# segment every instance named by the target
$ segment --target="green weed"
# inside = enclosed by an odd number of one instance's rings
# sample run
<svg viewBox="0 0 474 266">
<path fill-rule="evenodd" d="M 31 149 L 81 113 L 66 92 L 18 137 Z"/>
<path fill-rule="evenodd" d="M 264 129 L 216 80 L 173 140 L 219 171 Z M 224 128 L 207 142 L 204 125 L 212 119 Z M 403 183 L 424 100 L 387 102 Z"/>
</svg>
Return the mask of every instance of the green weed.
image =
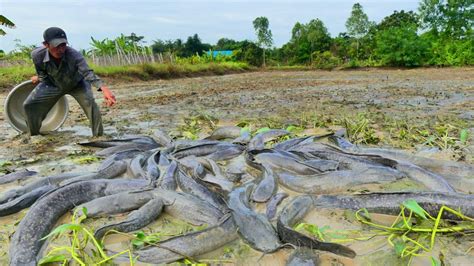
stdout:
<svg viewBox="0 0 474 266">
<path fill-rule="evenodd" d="M 90 164 L 95 162 L 99 162 L 101 160 L 98 157 L 94 156 L 84 156 L 82 157 L 81 157 L 73 159 L 73 162 L 77 164 Z"/>
<path fill-rule="evenodd" d="M 49 234 L 41 239 L 66 237 L 71 244 L 67 246 L 59 246 L 53 247 L 50 252 L 37 263 L 40 265 L 51 263 L 58 263 L 67 264 L 74 262 L 80 265 L 100 265 L 112 263 L 112 259 L 128 252 L 130 265 L 135 264 L 130 250 L 126 250 L 118 253 L 112 256 L 106 254 L 102 245 L 94 236 L 92 232 L 80 223 L 87 217 L 87 210 L 83 207 L 83 216 L 77 217 L 77 211 L 72 215 L 71 223 L 58 226 Z"/>
<path fill-rule="evenodd" d="M 10 167 L 11 166 L 13 166 L 13 163 L 10 161 L 5 160 L 1 160 L 0 163 L 0 173 L 2 174 L 6 174 L 11 172 Z"/>
<path fill-rule="evenodd" d="M 414 200 L 406 200 L 401 206 L 401 211 L 391 226 L 386 226 L 372 222 L 368 214 L 367 210 L 363 209 L 356 212 L 356 217 L 360 222 L 380 231 L 380 234 L 388 235 L 387 241 L 395 250 L 398 255 L 402 258 L 409 258 L 409 263 L 415 256 L 425 256 L 422 252 L 431 252 L 434 247 L 437 234 L 460 234 L 474 230 L 474 219 L 466 216 L 461 213 L 446 206 L 441 207 L 436 217 L 433 217 Z M 453 214 L 463 221 L 454 225 L 452 221 L 446 222 L 441 219 L 445 212 Z"/>
<path fill-rule="evenodd" d="M 177 128 L 178 133 L 179 137 L 187 139 L 195 140 L 199 138 L 199 133 L 205 129 L 213 130 L 217 127 L 218 119 L 203 112 L 189 117 L 185 117 L 182 125 Z"/>
<path fill-rule="evenodd" d="M 295 230 L 303 230 L 319 240 L 328 242 L 343 243 L 357 240 L 362 241 L 370 240 L 376 236 L 386 236 L 388 244 L 393 247 L 397 255 L 403 259 L 407 259 L 409 265 L 413 258 L 419 256 L 426 256 L 424 252 L 431 252 L 435 245 L 436 237 L 441 234 L 463 236 L 461 235 L 471 234 L 474 229 L 474 219 L 466 216 L 460 212 L 443 205 L 435 217 L 432 216 L 425 210 L 414 200 L 407 200 L 401 204 L 399 214 L 390 226 L 380 224 L 372 220 L 371 215 L 365 208 L 358 210 L 355 214 L 356 220 L 367 226 L 372 231 L 369 233 L 363 233 L 359 230 L 334 230 L 327 226 L 319 227 L 313 224 L 301 223 L 296 226 Z M 462 221 L 455 223 L 451 221 L 442 220 L 444 213 L 450 213 L 458 217 Z M 433 266 L 440 262 L 436 258 L 430 257 Z"/>
<path fill-rule="evenodd" d="M 355 117 L 351 119 L 346 117 L 339 120 L 339 124 L 345 128 L 347 132 L 347 136 L 350 141 L 355 144 L 377 144 L 382 140 L 375 133 L 375 128 L 374 130 L 373 122 L 369 119 L 365 113 L 360 113 Z"/>
</svg>

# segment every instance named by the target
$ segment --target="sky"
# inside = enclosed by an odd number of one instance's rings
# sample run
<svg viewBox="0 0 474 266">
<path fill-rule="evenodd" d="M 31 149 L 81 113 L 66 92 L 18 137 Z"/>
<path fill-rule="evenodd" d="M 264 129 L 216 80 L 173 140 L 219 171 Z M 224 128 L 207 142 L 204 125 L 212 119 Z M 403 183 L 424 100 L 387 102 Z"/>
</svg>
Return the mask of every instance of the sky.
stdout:
<svg viewBox="0 0 474 266">
<path fill-rule="evenodd" d="M 222 37 L 240 41 L 245 39 L 255 41 L 256 37 L 252 22 L 255 18 L 263 16 L 268 18 L 274 41 L 274 46 L 279 47 L 288 42 L 291 36 L 291 31 L 296 22 L 306 23 L 315 18 L 322 20 L 332 37 L 346 31 L 345 23 L 348 18 L 355 3 L 360 3 L 371 21 L 379 22 L 385 17 L 392 14 L 394 10 L 416 11 L 419 5 L 417 0 L 361 0 L 357 1 L 341 0 L 237 0 L 230 1 L 222 0 L 165 0 L 75 0 L 0 0 L 0 13 L 16 24 L 14 29 L 1 27 L 8 34 L 0 37 L 0 49 L 8 52 L 15 49 L 16 40 L 20 40 L 22 45 L 35 45 L 40 46 L 43 40 L 42 34 L 45 29 L 52 26 L 63 28 L 66 32 L 70 46 L 79 49 L 90 49 L 91 36 L 101 41 L 106 38 L 114 39 L 122 33 L 126 35 L 133 33 L 144 37 L 145 45 L 152 45 L 154 40 L 174 40 L 179 38 L 184 41 L 197 32 L 202 42 L 214 44 Z"/>
</svg>

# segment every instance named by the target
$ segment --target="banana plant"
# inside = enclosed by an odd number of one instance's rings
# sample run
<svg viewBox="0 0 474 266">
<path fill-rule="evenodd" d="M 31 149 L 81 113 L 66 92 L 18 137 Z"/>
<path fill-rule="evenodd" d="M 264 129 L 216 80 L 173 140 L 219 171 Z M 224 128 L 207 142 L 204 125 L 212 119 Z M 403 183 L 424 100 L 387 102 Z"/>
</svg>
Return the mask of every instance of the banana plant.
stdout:
<svg viewBox="0 0 474 266">
<path fill-rule="evenodd" d="M 15 24 L 7 18 L 5 16 L 1 15 L 0 16 L 0 25 L 3 26 L 10 28 L 15 28 Z M 6 32 L 2 29 L 0 27 L 0 36 L 2 36 L 6 35 Z"/>
<path fill-rule="evenodd" d="M 97 40 L 92 37 L 91 38 L 92 42 L 90 43 L 93 48 L 92 47 L 92 52 L 93 52 L 98 55 L 112 55 L 116 53 L 115 45 L 113 41 L 112 41 L 107 38 L 101 41 L 99 40 Z"/>
</svg>

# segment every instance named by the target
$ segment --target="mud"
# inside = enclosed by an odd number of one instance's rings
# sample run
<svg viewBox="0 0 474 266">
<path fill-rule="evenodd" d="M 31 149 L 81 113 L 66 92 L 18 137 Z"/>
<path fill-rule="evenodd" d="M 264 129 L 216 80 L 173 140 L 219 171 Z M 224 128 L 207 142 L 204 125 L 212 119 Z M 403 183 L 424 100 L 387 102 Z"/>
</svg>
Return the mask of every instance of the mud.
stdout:
<svg viewBox="0 0 474 266">
<path fill-rule="evenodd" d="M 374 123 L 389 119 L 405 120 L 414 123 L 435 123 L 439 121 L 462 123 L 471 133 L 471 145 L 466 148 L 464 160 L 468 163 L 473 163 L 474 107 L 474 68 L 451 68 L 447 69 L 325 71 L 292 72 L 288 71 L 257 72 L 222 76 L 202 77 L 123 84 L 114 84 L 111 88 L 117 97 L 118 104 L 110 109 L 101 105 L 106 136 L 102 138 L 118 137 L 129 134 L 143 134 L 152 135 L 154 129 L 160 128 L 175 137 L 181 137 L 183 127 L 189 127 L 184 118 L 194 117 L 200 130 L 197 134 L 202 137 L 211 130 L 210 126 L 234 125 L 241 122 L 250 122 L 254 130 L 262 126 L 279 127 L 311 121 L 315 127 L 307 131 L 321 133 L 340 128 L 331 122 L 341 118 L 364 112 L 380 119 Z M 5 120 L 2 107 L 0 118 L 0 175 L 7 171 L 26 168 L 38 171 L 42 176 L 74 171 L 81 172 L 95 170 L 99 163 L 93 154 L 95 150 L 82 147 L 75 143 L 92 139 L 87 119 L 76 102 L 69 96 L 70 114 L 63 127 L 33 145 L 25 134 L 19 134 L 11 128 Z M 220 260 L 224 263 L 275 265 L 283 265 L 291 250 L 283 250 L 264 256 L 237 241 L 199 259 Z M 366 265 L 375 264 L 382 259 L 389 264 L 402 263 L 396 257 L 392 248 L 382 239 L 350 244 L 360 255 L 354 261 L 321 253 L 323 265 Z M 466 263 L 474 259 L 473 243 L 472 239 L 450 246 L 446 244 L 440 246 L 448 264 L 455 265 Z M 348 222 L 340 213 L 318 212 L 309 215 L 305 221 L 322 225 L 327 224 L 344 229 L 361 228 L 360 224 Z M 24 212 L 0 218 L 0 264 L 5 263 L 8 239 L 14 228 L 13 224 L 24 216 Z M 427 152 L 426 148 L 419 150 L 415 146 L 411 151 L 421 155 L 451 160 L 451 151 Z M 117 236 L 111 243 L 112 247 L 128 246 Z M 429 265 L 428 257 L 416 259 L 413 263 L 417 265 Z M 0 193 L 21 184 L 15 183 L 0 186 Z M 399 184 L 390 190 L 409 189 L 409 185 Z M 0 93 L 0 103 L 5 100 L 7 93 Z M 102 104 L 101 93 L 96 93 L 97 101 Z M 367 190 L 387 189 L 375 185 Z M 436 258 L 441 250 L 434 250 L 431 254 Z"/>
</svg>

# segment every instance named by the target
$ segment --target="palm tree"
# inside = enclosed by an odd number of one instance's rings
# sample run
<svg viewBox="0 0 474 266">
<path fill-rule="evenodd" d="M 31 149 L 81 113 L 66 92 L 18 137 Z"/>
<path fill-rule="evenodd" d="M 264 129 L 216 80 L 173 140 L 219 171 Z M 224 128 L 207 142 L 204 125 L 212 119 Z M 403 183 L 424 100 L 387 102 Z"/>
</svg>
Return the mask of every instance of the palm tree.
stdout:
<svg viewBox="0 0 474 266">
<path fill-rule="evenodd" d="M 15 26 L 15 24 L 7 18 L 5 16 L 1 15 L 0 16 L 0 25 L 3 26 L 10 28 L 14 28 Z M 0 36 L 6 35 L 6 32 L 2 29 L 0 27 Z"/>
</svg>

